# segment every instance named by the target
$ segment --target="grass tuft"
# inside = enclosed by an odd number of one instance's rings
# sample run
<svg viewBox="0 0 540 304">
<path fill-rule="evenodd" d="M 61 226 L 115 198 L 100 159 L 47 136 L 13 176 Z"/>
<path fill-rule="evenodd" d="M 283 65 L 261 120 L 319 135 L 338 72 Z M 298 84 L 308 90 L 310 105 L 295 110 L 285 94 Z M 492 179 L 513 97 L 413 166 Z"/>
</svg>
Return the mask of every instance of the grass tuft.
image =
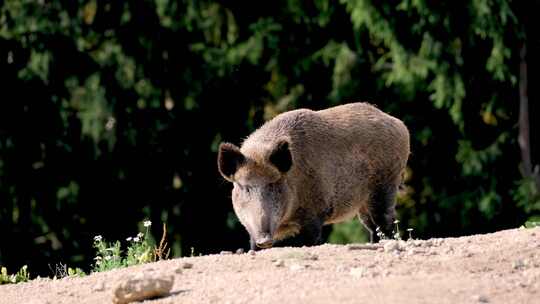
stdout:
<svg viewBox="0 0 540 304">
<path fill-rule="evenodd" d="M 14 284 L 22 282 L 26 282 L 29 281 L 29 273 L 27 269 L 27 265 L 23 265 L 17 273 L 13 274 L 8 274 L 7 268 L 5 267 L 1 267 L 0 272 L 0 285 L 5 284 Z"/>
</svg>

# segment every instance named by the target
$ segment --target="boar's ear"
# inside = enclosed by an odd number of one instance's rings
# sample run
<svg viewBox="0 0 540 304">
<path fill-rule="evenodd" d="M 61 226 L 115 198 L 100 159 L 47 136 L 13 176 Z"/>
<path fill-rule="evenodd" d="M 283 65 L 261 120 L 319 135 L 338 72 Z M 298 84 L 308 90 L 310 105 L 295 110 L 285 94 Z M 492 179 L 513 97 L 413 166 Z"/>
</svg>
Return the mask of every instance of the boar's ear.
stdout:
<svg viewBox="0 0 540 304">
<path fill-rule="evenodd" d="M 269 158 L 269 161 L 282 173 L 288 172 L 292 165 L 292 157 L 288 141 L 282 140 L 276 145 Z"/>
<path fill-rule="evenodd" d="M 229 181 L 233 181 L 232 177 L 236 172 L 238 168 L 245 160 L 245 158 L 238 147 L 233 144 L 229 143 L 221 143 L 219 147 L 218 158 L 218 169 L 222 176 Z"/>
</svg>

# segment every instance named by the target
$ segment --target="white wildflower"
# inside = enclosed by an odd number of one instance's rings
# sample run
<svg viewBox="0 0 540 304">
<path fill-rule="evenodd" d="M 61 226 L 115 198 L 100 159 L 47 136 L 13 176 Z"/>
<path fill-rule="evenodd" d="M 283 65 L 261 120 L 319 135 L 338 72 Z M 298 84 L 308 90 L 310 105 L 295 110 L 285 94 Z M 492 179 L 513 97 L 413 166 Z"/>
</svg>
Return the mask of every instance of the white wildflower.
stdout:
<svg viewBox="0 0 540 304">
<path fill-rule="evenodd" d="M 112 258 L 112 256 L 105 256 L 105 260 L 111 260 Z"/>
<path fill-rule="evenodd" d="M 134 239 L 132 237 L 128 237 L 127 239 L 126 237 L 126 241 L 131 241 Z"/>
<path fill-rule="evenodd" d="M 98 261 L 102 259 L 102 257 L 101 256 L 97 256 L 93 259 Z"/>
<path fill-rule="evenodd" d="M 137 234 L 137 238 L 141 238 L 145 235 L 141 232 L 140 232 Z"/>
<path fill-rule="evenodd" d="M 102 240 L 102 236 L 100 235 L 98 235 L 94 237 L 94 241 L 99 242 L 103 241 Z"/>
<path fill-rule="evenodd" d="M 147 220 L 143 222 L 144 227 L 148 227 L 152 225 L 150 224 L 152 224 L 150 220 Z"/>
<path fill-rule="evenodd" d="M 116 123 L 116 119 L 113 117 L 109 117 L 107 120 L 107 121 L 105 125 L 106 130 L 112 130 L 114 127 Z"/>
<path fill-rule="evenodd" d="M 136 237 L 134 238 L 133 239 L 134 242 L 139 242 L 140 240 L 140 238 L 138 237 Z"/>
</svg>

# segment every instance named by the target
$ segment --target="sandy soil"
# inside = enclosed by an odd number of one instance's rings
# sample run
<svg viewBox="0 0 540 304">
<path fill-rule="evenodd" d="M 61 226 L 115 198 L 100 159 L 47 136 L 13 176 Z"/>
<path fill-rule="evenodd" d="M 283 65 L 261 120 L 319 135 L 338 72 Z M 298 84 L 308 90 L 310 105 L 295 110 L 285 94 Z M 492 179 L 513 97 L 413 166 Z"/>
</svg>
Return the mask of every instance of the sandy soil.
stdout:
<svg viewBox="0 0 540 304">
<path fill-rule="evenodd" d="M 436 239 L 400 243 L 388 242 L 381 248 L 366 248 L 354 245 L 327 245 L 299 248 L 275 248 L 255 253 L 233 254 L 225 252 L 219 255 L 175 259 L 92 275 L 81 278 L 65 278 L 60 280 L 38 279 L 27 283 L 0 286 L 0 303 L 112 303 L 113 290 L 127 275 L 137 273 L 165 276 L 174 275 L 174 284 L 170 294 L 166 297 L 145 301 L 145 303 L 532 303 L 540 303 L 540 227 L 532 229 L 513 229 L 490 234 L 456 238 Z"/>
</svg>

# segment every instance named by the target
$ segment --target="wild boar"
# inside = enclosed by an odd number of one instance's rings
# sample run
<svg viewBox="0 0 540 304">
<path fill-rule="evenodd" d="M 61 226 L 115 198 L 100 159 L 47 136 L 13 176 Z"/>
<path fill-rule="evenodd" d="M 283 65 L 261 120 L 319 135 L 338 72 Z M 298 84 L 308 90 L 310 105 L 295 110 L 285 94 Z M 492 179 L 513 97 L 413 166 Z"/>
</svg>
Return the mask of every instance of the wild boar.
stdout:
<svg viewBox="0 0 540 304">
<path fill-rule="evenodd" d="M 402 121 L 385 113 L 368 103 L 351 103 L 319 111 L 300 109 L 282 113 L 266 123 L 247 138 L 240 148 L 230 143 L 221 143 L 218 152 L 218 170 L 225 179 L 233 183 L 232 200 L 234 210 L 239 220 L 249 233 L 251 248 L 255 250 L 275 246 L 290 246 L 315 245 L 320 243 L 322 226 L 347 220 L 357 216 L 370 233 L 372 242 L 379 241 L 375 232 L 378 227 L 383 234 L 390 235 L 395 217 L 395 199 L 410 152 L 408 130 Z"/>
</svg>

